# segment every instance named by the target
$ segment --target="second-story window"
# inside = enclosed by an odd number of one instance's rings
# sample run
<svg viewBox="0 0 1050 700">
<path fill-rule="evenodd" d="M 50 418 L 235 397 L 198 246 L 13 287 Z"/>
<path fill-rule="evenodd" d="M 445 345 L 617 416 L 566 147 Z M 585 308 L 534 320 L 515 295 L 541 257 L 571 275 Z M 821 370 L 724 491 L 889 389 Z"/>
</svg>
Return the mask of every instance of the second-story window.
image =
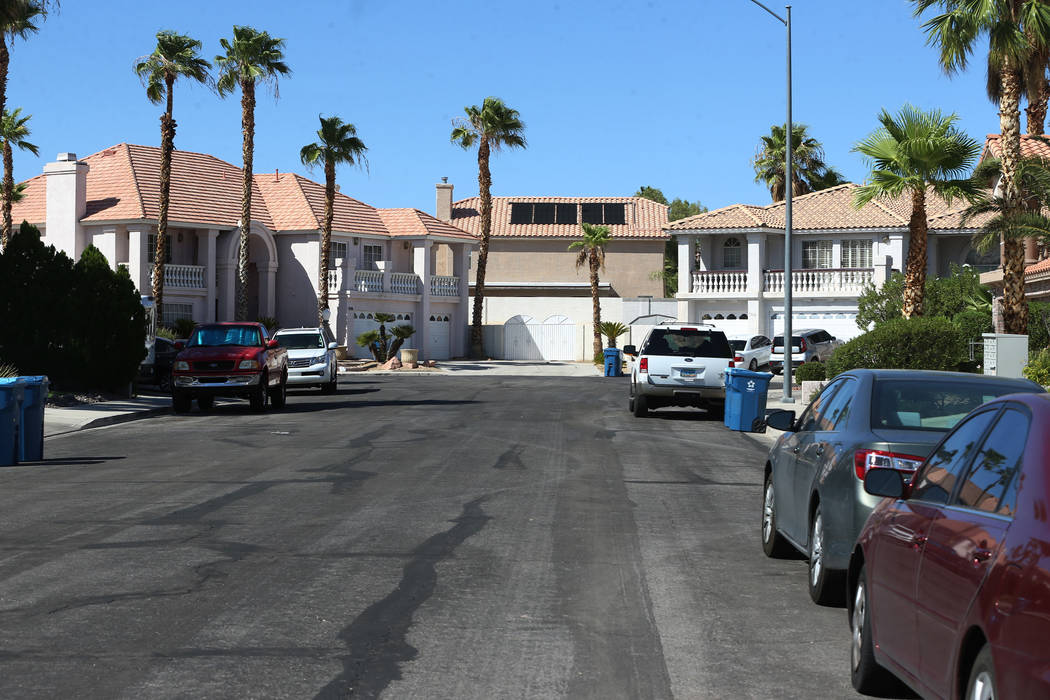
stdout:
<svg viewBox="0 0 1050 700">
<path fill-rule="evenodd" d="M 842 261 L 841 266 L 844 268 L 870 268 L 872 265 L 872 240 L 846 240 L 842 242 Z"/>
<path fill-rule="evenodd" d="M 347 243 L 342 241 L 332 241 L 330 247 L 329 267 L 333 269 L 337 267 L 337 261 L 347 257 Z"/>
<path fill-rule="evenodd" d="M 723 245 L 723 269 L 731 270 L 740 269 L 742 266 L 742 249 L 740 241 L 735 238 L 728 238 Z"/>
<path fill-rule="evenodd" d="M 383 244 L 363 244 L 363 256 L 361 269 L 366 270 L 374 270 L 378 269 L 376 262 L 383 259 Z"/>
<path fill-rule="evenodd" d="M 154 263 L 156 257 L 157 233 L 150 233 L 147 237 L 147 254 L 149 263 Z M 171 264 L 172 260 L 172 247 L 173 239 L 170 231 L 167 237 L 165 249 L 165 264 Z"/>
<path fill-rule="evenodd" d="M 819 240 L 815 241 L 802 241 L 802 267 L 805 269 L 827 269 L 832 267 L 832 241 L 828 240 Z"/>
</svg>

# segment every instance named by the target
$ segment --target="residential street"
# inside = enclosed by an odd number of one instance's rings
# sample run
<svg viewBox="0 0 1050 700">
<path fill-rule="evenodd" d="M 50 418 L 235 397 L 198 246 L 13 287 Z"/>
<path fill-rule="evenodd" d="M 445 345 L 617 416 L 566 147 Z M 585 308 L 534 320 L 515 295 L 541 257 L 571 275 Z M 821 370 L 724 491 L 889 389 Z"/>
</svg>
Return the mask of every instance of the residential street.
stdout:
<svg viewBox="0 0 1050 700">
<path fill-rule="evenodd" d="M 244 404 L 219 407 L 211 414 L 170 415 L 47 439 L 46 463 L 0 469 L 0 698 L 167 698 L 839 698 L 855 696 L 849 682 L 849 631 L 845 610 L 813 606 L 805 589 L 806 562 L 767 560 L 758 545 L 763 444 L 706 419 L 700 411 L 664 409 L 640 420 L 627 413 L 626 380 L 588 377 L 353 376 L 332 396 L 290 391 L 286 410 L 253 415 Z"/>
</svg>

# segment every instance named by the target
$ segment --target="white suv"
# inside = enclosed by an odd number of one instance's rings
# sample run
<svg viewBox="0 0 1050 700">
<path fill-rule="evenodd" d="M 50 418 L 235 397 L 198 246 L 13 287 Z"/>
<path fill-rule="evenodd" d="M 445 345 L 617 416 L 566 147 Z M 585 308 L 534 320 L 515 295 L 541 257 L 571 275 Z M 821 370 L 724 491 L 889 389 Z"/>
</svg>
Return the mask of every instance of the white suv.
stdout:
<svg viewBox="0 0 1050 700">
<path fill-rule="evenodd" d="M 274 334 L 273 339 L 288 351 L 288 372 L 287 387 L 306 386 L 319 386 L 324 393 L 336 393 L 338 377 L 338 364 L 335 354 L 337 344 L 323 327 L 303 327 L 305 328 L 281 329 Z"/>
<path fill-rule="evenodd" d="M 723 331 L 706 324 L 674 324 L 655 325 L 646 337 L 639 352 L 633 345 L 624 346 L 624 354 L 632 356 L 629 407 L 636 417 L 644 417 L 649 410 L 665 406 L 688 406 L 703 407 L 715 416 L 720 416 L 724 410 L 725 397 L 724 378 L 726 369 L 734 366 L 734 352 Z"/>
</svg>

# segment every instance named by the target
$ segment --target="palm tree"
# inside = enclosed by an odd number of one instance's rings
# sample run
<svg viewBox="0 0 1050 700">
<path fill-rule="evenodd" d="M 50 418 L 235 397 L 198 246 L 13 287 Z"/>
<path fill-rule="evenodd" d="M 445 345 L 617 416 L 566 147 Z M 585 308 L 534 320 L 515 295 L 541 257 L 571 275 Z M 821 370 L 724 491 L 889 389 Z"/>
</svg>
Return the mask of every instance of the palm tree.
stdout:
<svg viewBox="0 0 1050 700">
<path fill-rule="evenodd" d="M 321 126 L 317 133 L 319 141 L 305 146 L 300 151 L 301 162 L 309 167 L 323 162 L 325 178 L 325 203 L 321 234 L 318 282 L 318 313 L 319 323 L 325 323 L 322 315 L 329 303 L 328 274 L 330 255 L 332 226 L 336 188 L 335 175 L 335 166 L 342 163 L 361 164 L 364 160 L 364 153 L 368 149 L 356 135 L 356 130 L 353 124 L 345 123 L 337 116 L 327 118 L 319 117 Z"/>
<path fill-rule="evenodd" d="M 241 91 L 243 179 L 236 291 L 236 320 L 246 320 L 248 313 L 247 284 L 248 266 L 248 240 L 251 218 L 252 175 L 255 123 L 255 90 L 257 81 L 272 85 L 276 97 L 278 76 L 287 76 L 291 71 L 284 61 L 284 40 L 246 26 L 233 26 L 233 40 L 221 39 L 220 43 L 226 53 L 214 58 L 220 72 L 216 87 L 220 96 L 230 95 L 239 87 Z"/>
<path fill-rule="evenodd" d="M 592 314 L 593 336 L 593 356 L 596 361 L 602 357 L 601 325 L 599 293 L 599 270 L 604 269 L 605 253 L 605 247 L 610 243 L 610 229 L 606 226 L 597 225 L 581 222 L 582 234 L 581 240 L 575 241 L 569 245 L 568 250 L 578 249 L 576 264 L 577 270 L 587 264 L 589 271 L 593 310 Z"/>
<path fill-rule="evenodd" d="M 151 291 L 154 298 L 154 306 L 158 311 L 162 309 L 166 253 L 172 155 L 176 128 L 176 123 L 173 117 L 173 94 L 175 81 L 182 76 L 205 84 L 209 79 L 210 63 L 200 57 L 201 42 L 169 30 L 164 30 L 156 33 L 157 45 L 152 53 L 139 59 L 133 68 L 146 88 L 147 99 L 153 104 L 165 103 L 165 111 L 160 117 L 161 135 L 160 193 L 156 243 Z"/>
<path fill-rule="evenodd" d="M 825 153 L 821 144 L 808 134 L 808 125 L 792 123 L 792 195 L 796 196 L 828 188 L 845 182 L 841 174 L 824 162 Z M 765 183 L 774 202 L 783 201 L 785 196 L 786 125 L 773 125 L 769 135 L 763 135 L 752 163 L 756 174 L 755 181 Z"/>
<path fill-rule="evenodd" d="M 3 211 L 2 230 L 0 230 L 0 251 L 6 247 L 11 235 L 12 228 L 11 211 L 13 202 L 16 201 L 16 188 L 13 176 L 13 156 L 12 145 L 38 156 L 38 147 L 26 140 L 30 134 L 28 125 L 31 115 L 22 116 L 20 107 L 12 111 L 4 110 L 0 118 L 0 141 L 2 141 L 3 165 Z"/>
<path fill-rule="evenodd" d="M 398 352 L 406 340 L 415 333 L 415 329 L 409 324 L 400 324 L 391 328 L 390 332 L 392 339 L 388 355 L 391 358 L 396 357 Z"/>
<path fill-rule="evenodd" d="M 927 264 L 927 231 L 926 196 L 931 190 L 949 203 L 958 196 L 972 201 L 978 197 L 979 186 L 967 176 L 980 151 L 980 144 L 955 127 L 956 114 L 946 116 L 937 110 L 925 112 L 906 104 L 896 116 L 883 109 L 878 117 L 881 126 L 853 149 L 864 155 L 872 166 L 868 181 L 855 192 L 854 205 L 859 208 L 877 198 L 894 198 L 910 195 L 911 209 L 902 314 L 906 318 L 922 315 Z"/>
<path fill-rule="evenodd" d="M 987 215 L 992 216 L 973 237 L 973 245 L 980 253 L 988 253 L 1003 240 L 1022 240 L 1026 238 L 1036 238 L 1050 245 L 1050 218 L 1042 213 L 1043 208 L 1050 207 L 1050 162 L 1037 158 L 1023 158 L 1018 162 L 1017 173 L 1026 206 L 1019 210 L 1008 208 L 1005 199 L 998 188 L 989 195 L 985 194 L 970 204 L 962 216 L 962 225 L 966 226 L 971 220 Z M 977 186 L 982 186 L 1001 172 L 1001 163 L 996 159 L 986 159 L 974 170 L 973 179 Z M 967 298 L 967 308 L 983 309 L 988 307 L 991 299 L 982 293 L 979 298 Z"/>
<path fill-rule="evenodd" d="M 939 47 L 941 67 L 949 76 L 965 69 L 970 55 L 988 40 L 988 64 L 998 76 L 1003 212 L 1008 219 L 1013 219 L 1023 207 L 1017 171 L 1021 158 L 1020 139 L 1020 99 L 1022 91 L 1021 75 L 1034 53 L 1050 46 L 1050 6 L 1039 0 L 988 0 L 984 2 L 969 0 L 911 0 L 916 18 L 933 7 L 940 12 L 923 24 L 929 44 Z M 1024 292 L 1024 245 L 1020 239 L 1008 238 L 1003 240 L 1004 303 L 1003 312 L 1005 332 L 1021 334 L 1027 332 L 1027 305 Z"/>
<path fill-rule="evenodd" d="M 477 142 L 478 176 L 480 202 L 481 238 L 475 280 L 471 336 L 471 357 L 478 358 L 483 357 L 482 315 L 485 277 L 491 228 L 491 175 L 489 165 L 491 152 L 499 152 L 504 146 L 525 148 L 527 144 L 524 135 L 525 126 L 517 110 L 509 108 L 498 98 L 486 97 L 481 107 L 471 106 L 464 108 L 466 116 L 453 121 L 454 127 L 451 133 L 451 140 L 465 149 L 471 149 Z"/>
<path fill-rule="evenodd" d="M 10 56 L 10 43 L 16 38 L 26 39 L 28 35 L 38 31 L 37 21 L 45 18 L 50 8 L 58 5 L 57 0 L 0 0 L 0 115 L 6 107 L 6 90 L 8 79 Z"/>
</svg>

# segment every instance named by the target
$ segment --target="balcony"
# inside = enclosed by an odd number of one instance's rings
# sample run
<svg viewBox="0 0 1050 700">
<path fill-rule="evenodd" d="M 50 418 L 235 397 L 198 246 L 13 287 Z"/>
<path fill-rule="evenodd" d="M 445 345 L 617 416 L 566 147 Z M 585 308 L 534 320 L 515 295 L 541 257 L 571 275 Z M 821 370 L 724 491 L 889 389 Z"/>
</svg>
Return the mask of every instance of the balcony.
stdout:
<svg viewBox="0 0 1050 700">
<path fill-rule="evenodd" d="M 459 294 L 459 278 L 454 276 L 432 276 L 430 279 L 430 296 L 451 297 L 457 297 Z"/>
<path fill-rule="evenodd" d="M 716 297 L 742 296 L 746 294 L 748 273 L 744 271 L 707 271 L 693 273 L 692 293 Z"/>
<path fill-rule="evenodd" d="M 164 289 L 205 289 L 205 266 L 164 264 Z M 150 264 L 150 288 L 153 283 L 153 271 L 152 264 Z"/>
<path fill-rule="evenodd" d="M 339 269 L 330 269 L 328 273 L 329 293 L 336 294 L 346 291 L 357 293 L 372 294 L 384 293 L 406 295 L 422 295 L 422 285 L 419 275 L 412 273 L 387 272 L 368 270 L 354 270 L 352 286 L 344 286 L 343 271 Z M 440 297 L 459 297 L 459 278 L 452 276 L 435 276 L 430 277 L 430 295 Z"/>
<path fill-rule="evenodd" d="M 792 295 L 823 297 L 838 296 L 859 296 L 866 285 L 874 283 L 874 268 L 848 268 L 844 269 L 800 269 L 792 271 Z M 779 270 L 763 272 L 763 291 L 769 296 L 784 295 L 784 272 Z"/>
</svg>

